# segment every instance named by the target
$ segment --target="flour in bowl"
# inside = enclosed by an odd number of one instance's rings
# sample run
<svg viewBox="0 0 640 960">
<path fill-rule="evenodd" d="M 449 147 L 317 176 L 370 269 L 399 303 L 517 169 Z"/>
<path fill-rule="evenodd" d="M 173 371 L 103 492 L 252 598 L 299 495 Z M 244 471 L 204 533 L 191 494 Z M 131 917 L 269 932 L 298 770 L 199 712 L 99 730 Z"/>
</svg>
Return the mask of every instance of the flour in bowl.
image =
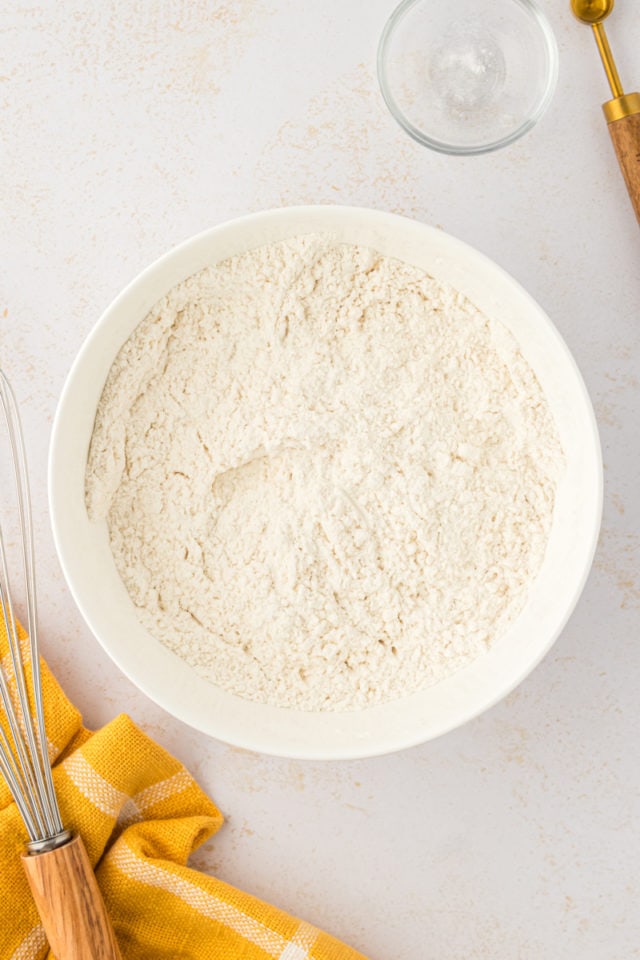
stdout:
<svg viewBox="0 0 640 960">
<path fill-rule="evenodd" d="M 150 632 L 212 682 L 244 698 L 308 710 L 353 709 L 393 699 L 439 681 L 486 651 L 520 612 L 545 554 L 563 456 L 553 419 L 535 376 L 506 327 L 482 314 L 455 289 L 402 262 L 319 234 L 271 244 L 209 267 L 176 286 L 137 327 L 112 365 L 98 409 L 86 472 L 86 500 L 91 519 L 107 521 L 115 563 L 143 622 Z"/>
</svg>

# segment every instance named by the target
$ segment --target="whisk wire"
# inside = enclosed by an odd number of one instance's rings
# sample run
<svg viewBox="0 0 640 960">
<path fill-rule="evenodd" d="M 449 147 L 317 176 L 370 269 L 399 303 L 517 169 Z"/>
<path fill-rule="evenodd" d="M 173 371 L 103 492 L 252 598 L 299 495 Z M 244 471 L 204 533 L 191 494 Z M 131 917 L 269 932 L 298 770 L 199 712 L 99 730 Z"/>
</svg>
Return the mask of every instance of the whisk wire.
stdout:
<svg viewBox="0 0 640 960">
<path fill-rule="evenodd" d="M 24 821 L 31 841 L 37 839 L 41 831 L 34 817 L 33 811 L 27 799 L 27 789 L 20 768 L 16 766 L 12 750 L 4 729 L 0 727 L 0 770 Z"/>
<path fill-rule="evenodd" d="M 0 670 L 0 693 L 5 707 L 12 743 L 5 736 L 2 746 L 5 752 L 9 747 L 9 755 L 3 758 L 3 770 L 8 767 L 15 774 L 8 779 L 10 789 L 20 786 L 27 787 L 21 799 L 29 807 L 30 817 L 25 819 L 28 831 L 33 824 L 37 828 L 32 839 L 44 839 L 62 832 L 62 825 L 52 779 L 44 722 L 37 625 L 36 587 L 32 520 L 25 451 L 19 415 L 14 395 L 6 376 L 0 369 L 0 399 L 8 434 L 13 463 L 22 550 L 23 569 L 26 597 L 28 638 L 32 684 L 33 711 L 30 703 L 25 681 L 27 659 L 20 644 L 11 596 L 4 542 L 0 529 L 1 601 L 16 689 L 15 703 L 4 671 Z M 9 756 L 15 765 L 11 767 Z"/>
<path fill-rule="evenodd" d="M 26 693 L 24 686 L 24 666 L 12 608 L 3 533 L 0 525 L 0 603 L 9 650 L 12 676 L 8 676 L 3 664 L 0 664 L 0 696 L 5 712 L 10 738 L 3 733 L 3 746 L 7 752 L 6 760 L 15 772 L 15 779 L 22 790 L 22 796 L 29 805 L 38 832 L 42 833 L 47 827 L 45 815 L 38 798 L 37 781 L 33 767 L 33 757 L 35 745 L 30 745 L 27 731 L 29 727 L 27 710 L 25 705 Z M 12 696 L 11 681 L 13 677 L 17 696 Z"/>
<path fill-rule="evenodd" d="M 21 540 L 27 611 L 27 625 L 31 656 L 32 686 L 36 719 L 35 729 L 38 785 L 42 788 L 42 795 L 48 827 L 55 833 L 63 830 L 55 793 L 48 753 L 48 743 L 45 730 L 38 635 L 36 592 L 35 557 L 31 504 L 25 446 L 18 409 L 14 394 L 6 377 L 2 374 L 2 382 L 8 397 L 7 427 L 13 456 L 15 478 L 21 534 Z M 33 724 L 28 727 L 33 732 Z"/>
</svg>

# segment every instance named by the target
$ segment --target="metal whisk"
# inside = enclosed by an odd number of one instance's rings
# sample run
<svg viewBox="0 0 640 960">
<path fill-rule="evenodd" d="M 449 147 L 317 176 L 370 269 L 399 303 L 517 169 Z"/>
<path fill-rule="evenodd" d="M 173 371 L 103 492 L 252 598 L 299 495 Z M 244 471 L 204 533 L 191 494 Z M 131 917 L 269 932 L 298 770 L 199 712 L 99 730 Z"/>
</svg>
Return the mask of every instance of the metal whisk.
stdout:
<svg viewBox="0 0 640 960">
<path fill-rule="evenodd" d="M 63 830 L 46 749 L 37 628 L 34 553 L 29 490 L 27 480 L 25 452 L 14 395 L 4 374 L 0 371 L 0 399 L 5 419 L 15 475 L 17 508 L 21 535 L 23 568 L 27 602 L 28 658 L 31 667 L 32 687 L 31 694 L 35 712 L 35 722 L 26 687 L 27 656 L 20 643 L 14 611 L 3 532 L 0 524 L 0 600 L 15 687 L 15 704 L 8 674 L 0 666 L 0 695 L 6 715 L 8 731 L 0 727 L 0 768 L 25 823 L 30 839 L 29 849 L 52 849 L 70 840 L 70 834 Z"/>
<path fill-rule="evenodd" d="M 82 838 L 64 829 L 53 784 L 45 726 L 38 641 L 33 531 L 25 450 L 18 409 L 12 389 L 4 373 L 0 370 L 0 405 L 3 413 L 15 483 L 15 501 L 18 515 L 26 605 L 27 637 L 21 640 L 14 609 L 5 542 L 0 524 L 0 605 L 9 648 L 8 659 L 0 663 L 0 768 L 30 836 L 23 865 L 53 953 L 61 960 L 120 960 L 120 954 Z"/>
</svg>

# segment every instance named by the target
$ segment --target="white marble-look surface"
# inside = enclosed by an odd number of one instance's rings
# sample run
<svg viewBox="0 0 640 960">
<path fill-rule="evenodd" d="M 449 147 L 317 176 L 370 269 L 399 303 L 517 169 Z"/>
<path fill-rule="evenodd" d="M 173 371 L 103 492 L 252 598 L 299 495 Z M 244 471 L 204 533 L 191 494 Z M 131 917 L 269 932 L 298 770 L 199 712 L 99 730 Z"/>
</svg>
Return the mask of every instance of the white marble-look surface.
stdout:
<svg viewBox="0 0 640 960">
<path fill-rule="evenodd" d="M 628 960 L 640 956 L 639 739 L 640 722 L 640 370 L 640 234 L 615 163 L 599 104 L 609 95 L 590 31 L 574 21 L 564 0 L 544 2 L 561 46 L 560 82 L 551 110 L 533 132 L 501 153 L 464 160 L 437 155 L 411 142 L 388 115 L 378 91 L 374 69 L 376 41 L 395 0 L 191 0 L 13 1 L 0 14 L 0 361 L 13 382 L 22 406 L 32 475 L 44 653 L 92 727 L 125 710 L 187 765 L 228 816 L 226 826 L 194 858 L 196 865 L 310 920 L 350 942 L 374 960 L 541 960 Z M 575 614 L 551 653 L 518 690 L 487 714 L 438 741 L 389 757 L 353 763 L 288 762 L 232 749 L 182 725 L 145 698 L 121 675 L 86 629 L 63 582 L 50 533 L 46 489 L 46 458 L 52 417 L 66 373 L 83 339 L 107 304 L 136 273 L 179 240 L 228 218 L 272 205 L 335 202 L 385 208 L 434 224 L 478 247 L 512 273 L 546 309 L 567 341 L 585 377 L 599 419 L 606 470 L 605 522 L 594 569 Z M 640 9 L 620 0 L 609 23 L 610 39 L 629 89 L 640 88 Z"/>
</svg>

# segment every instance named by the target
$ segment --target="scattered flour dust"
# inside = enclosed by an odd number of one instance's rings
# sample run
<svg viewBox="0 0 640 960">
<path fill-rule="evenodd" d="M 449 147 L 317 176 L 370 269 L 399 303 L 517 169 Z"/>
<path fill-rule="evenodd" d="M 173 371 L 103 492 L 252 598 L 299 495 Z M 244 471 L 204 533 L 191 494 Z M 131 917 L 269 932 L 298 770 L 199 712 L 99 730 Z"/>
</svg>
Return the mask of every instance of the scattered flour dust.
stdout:
<svg viewBox="0 0 640 960">
<path fill-rule="evenodd" d="M 98 409 L 86 473 L 86 500 L 91 519 L 107 519 L 114 560 L 145 627 L 210 681 L 248 699 L 311 710 L 350 709 L 387 701 L 441 680 L 485 651 L 522 609 L 545 552 L 563 456 L 553 419 L 535 376 L 508 330 L 479 311 L 453 288 L 404 263 L 323 235 L 309 235 L 265 246 L 210 267 L 179 284 L 140 323 L 113 363 Z"/>
</svg>

